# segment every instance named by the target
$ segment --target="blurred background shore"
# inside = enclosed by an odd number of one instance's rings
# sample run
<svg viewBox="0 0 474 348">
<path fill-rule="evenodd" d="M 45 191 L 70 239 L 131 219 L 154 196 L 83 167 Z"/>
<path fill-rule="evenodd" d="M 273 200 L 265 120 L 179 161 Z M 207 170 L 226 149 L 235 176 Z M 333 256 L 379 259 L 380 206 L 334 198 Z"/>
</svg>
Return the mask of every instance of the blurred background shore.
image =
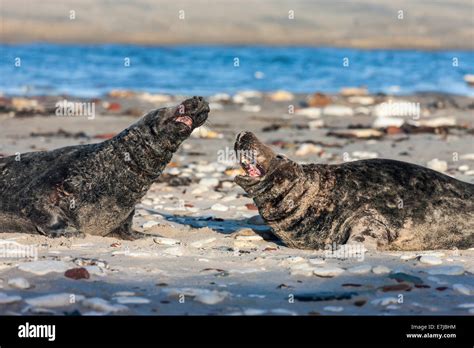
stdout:
<svg viewBox="0 0 474 348">
<path fill-rule="evenodd" d="M 1 0 L 1 20 L 2 42 L 14 43 L 25 42 L 78 43 L 125 43 L 154 45 L 185 44 L 253 44 L 321 46 L 368 48 L 466 49 L 474 49 L 474 20 L 473 3 L 469 0 L 316 0 L 159 0 L 112 1 L 106 0 L 47 0 L 41 1 L 19 0 Z"/>
</svg>

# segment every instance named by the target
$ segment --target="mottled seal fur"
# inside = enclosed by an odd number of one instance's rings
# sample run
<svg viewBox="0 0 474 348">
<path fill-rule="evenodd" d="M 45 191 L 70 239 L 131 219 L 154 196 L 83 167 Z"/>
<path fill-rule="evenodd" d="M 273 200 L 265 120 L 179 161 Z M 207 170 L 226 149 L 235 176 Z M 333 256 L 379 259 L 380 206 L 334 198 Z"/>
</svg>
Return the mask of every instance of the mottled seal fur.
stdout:
<svg viewBox="0 0 474 348">
<path fill-rule="evenodd" d="M 116 236 L 128 239 L 135 239 L 141 235 L 131 229 L 135 206 L 146 193 L 153 182 L 155 182 L 180 145 L 191 133 L 193 129 L 203 124 L 207 118 L 209 110 L 208 104 L 201 96 L 185 100 L 178 106 L 156 109 L 146 114 L 137 122 L 114 137 L 101 143 L 66 147 L 46 152 L 32 152 L 0 159 L 0 232 L 36 232 L 49 236 L 71 236 L 87 234 L 106 236 Z"/>
<path fill-rule="evenodd" d="M 324 249 L 333 244 L 362 243 L 369 249 L 414 250 L 464 248 L 474 247 L 474 185 L 460 181 L 424 167 L 404 162 L 385 159 L 362 160 L 335 165 L 313 164 L 299 164 L 281 155 L 276 154 L 272 149 L 261 143 L 252 132 L 242 132 L 237 137 L 235 148 L 247 175 L 237 176 L 235 180 L 255 202 L 263 219 L 270 225 L 276 235 L 288 246 L 305 249 Z"/>
</svg>

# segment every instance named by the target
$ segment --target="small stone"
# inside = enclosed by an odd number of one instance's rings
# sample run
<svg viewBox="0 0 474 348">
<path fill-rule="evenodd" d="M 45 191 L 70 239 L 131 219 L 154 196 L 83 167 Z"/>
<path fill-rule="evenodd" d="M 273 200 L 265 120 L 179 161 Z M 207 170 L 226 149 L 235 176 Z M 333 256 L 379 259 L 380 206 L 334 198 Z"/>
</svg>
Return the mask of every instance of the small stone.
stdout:
<svg viewBox="0 0 474 348">
<path fill-rule="evenodd" d="M 150 300 L 146 298 L 133 296 L 121 296 L 117 297 L 112 298 L 117 302 L 121 304 L 146 304 L 150 303 Z"/>
<path fill-rule="evenodd" d="M 465 295 L 470 295 L 474 294 L 474 291 L 469 287 L 463 284 L 453 284 L 453 289 L 458 292 Z"/>
<path fill-rule="evenodd" d="M 269 97 L 272 101 L 281 102 L 294 100 L 294 95 L 290 92 L 288 92 L 283 90 L 279 90 L 275 92 L 270 94 Z"/>
<path fill-rule="evenodd" d="M 27 289 L 31 287 L 31 286 L 27 279 L 20 277 L 16 278 L 12 278 L 8 280 L 8 285 L 11 287 L 19 289 Z"/>
<path fill-rule="evenodd" d="M 152 240 L 154 240 L 154 242 L 160 245 L 173 245 L 180 244 L 180 241 L 179 241 L 175 239 L 168 238 L 162 237 L 156 237 Z"/>
<path fill-rule="evenodd" d="M 376 305 L 386 306 L 392 304 L 396 304 L 398 303 L 398 299 L 395 297 L 385 297 L 383 298 L 375 299 L 371 301 L 371 304 Z"/>
<path fill-rule="evenodd" d="M 213 237 L 210 238 L 205 239 L 197 241 L 196 241 L 190 244 L 192 247 L 197 248 L 201 248 L 206 245 L 212 243 L 217 239 Z"/>
<path fill-rule="evenodd" d="M 219 203 L 217 203 L 211 206 L 212 211 L 213 210 L 218 211 L 228 211 L 229 207 Z"/>
<path fill-rule="evenodd" d="M 68 293 L 56 293 L 58 294 L 53 294 L 35 297 L 33 298 L 29 298 L 24 301 L 31 306 L 48 308 L 61 307 L 68 306 L 80 301 L 82 301 L 85 297 L 81 295 L 74 294 Z"/>
<path fill-rule="evenodd" d="M 206 187 L 214 187 L 218 185 L 219 184 L 219 180 L 216 178 L 209 177 L 207 178 L 203 178 L 199 181 L 199 185 Z"/>
<path fill-rule="evenodd" d="M 388 267 L 381 265 L 380 265 L 373 268 L 372 271 L 375 274 L 385 274 L 390 273 L 390 269 Z"/>
<path fill-rule="evenodd" d="M 155 221 L 149 221 L 145 222 L 142 226 L 142 228 L 147 229 L 149 229 L 157 225 L 159 225 L 159 223 Z"/>
<path fill-rule="evenodd" d="M 313 272 L 316 275 L 320 277 L 332 277 L 337 276 L 343 273 L 344 271 L 344 269 L 338 267 L 332 266 L 328 266 L 326 267 L 319 267 L 314 269 Z"/>
<path fill-rule="evenodd" d="M 365 274 L 370 272 L 372 268 L 370 265 L 360 265 L 358 266 L 357 266 L 347 269 L 348 272 L 355 274 Z"/>
<path fill-rule="evenodd" d="M 63 273 L 70 267 L 67 263 L 60 261 L 45 260 L 41 261 L 36 261 L 20 264 L 18 267 L 19 270 L 31 273 L 38 275 L 43 275 L 55 272 L 59 273 Z"/>
<path fill-rule="evenodd" d="M 82 279 L 89 279 L 90 277 L 90 275 L 86 268 L 74 268 L 66 271 L 64 275 L 65 275 L 65 277 L 77 280 Z"/>
<path fill-rule="evenodd" d="M 17 302 L 21 301 L 21 297 L 22 296 L 12 295 L 11 296 L 5 293 L 1 293 L 0 291 L 0 304 L 8 304 Z"/>
<path fill-rule="evenodd" d="M 194 300 L 198 302 L 210 305 L 213 305 L 223 301 L 227 296 L 227 292 L 209 291 L 207 292 L 203 292 L 194 297 Z"/>
<path fill-rule="evenodd" d="M 464 274 L 464 270 L 463 266 L 457 265 L 453 265 L 455 266 L 442 266 L 426 270 L 425 272 L 431 275 L 462 275 Z"/>
<path fill-rule="evenodd" d="M 427 167 L 433 170 L 440 171 L 438 172 L 443 172 L 447 171 L 448 167 L 448 163 L 445 161 L 440 160 L 436 158 L 435 158 L 428 162 L 427 163 Z"/>
<path fill-rule="evenodd" d="M 322 113 L 322 109 L 318 107 L 310 107 L 308 108 L 303 108 L 295 111 L 295 115 L 308 117 L 313 119 L 318 118 L 320 117 Z"/>
<path fill-rule="evenodd" d="M 407 283 L 397 283 L 399 284 L 390 285 L 386 285 L 380 288 L 383 292 L 396 291 L 407 291 L 413 288 Z"/>
<path fill-rule="evenodd" d="M 421 256 L 419 261 L 422 263 L 428 264 L 431 265 L 437 265 L 442 264 L 442 260 L 439 258 L 435 256 L 428 255 L 425 255 Z"/>
<path fill-rule="evenodd" d="M 408 274 L 401 272 L 397 272 L 389 275 L 388 278 L 396 280 L 398 282 L 407 282 L 412 283 L 418 285 L 423 284 L 423 282 L 421 278 Z"/>
<path fill-rule="evenodd" d="M 351 103 L 363 105 L 370 105 L 374 104 L 375 100 L 373 97 L 369 96 L 353 96 L 348 98 L 348 101 Z"/>
<path fill-rule="evenodd" d="M 342 117 L 353 116 L 354 112 L 352 108 L 350 107 L 345 106 L 341 105 L 328 105 L 330 106 L 326 106 L 323 110 L 323 115 L 327 116 Z"/>
<path fill-rule="evenodd" d="M 305 156 L 311 154 L 320 154 L 323 152 L 323 148 L 320 146 L 309 143 L 304 143 L 299 146 L 295 153 L 296 156 Z"/>
<path fill-rule="evenodd" d="M 85 299 L 80 303 L 85 307 L 90 308 L 97 311 L 108 313 L 113 313 L 125 311 L 129 310 L 126 306 L 122 305 L 112 304 L 108 301 L 104 299 L 95 297 L 97 298 L 93 298 Z"/>
</svg>

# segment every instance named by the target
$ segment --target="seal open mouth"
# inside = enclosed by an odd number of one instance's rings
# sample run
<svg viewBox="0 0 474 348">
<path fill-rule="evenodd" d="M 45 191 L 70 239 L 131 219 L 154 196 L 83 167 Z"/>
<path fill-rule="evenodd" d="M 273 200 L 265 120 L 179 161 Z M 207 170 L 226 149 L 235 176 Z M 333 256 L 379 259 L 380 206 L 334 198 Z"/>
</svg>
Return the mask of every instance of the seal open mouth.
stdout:
<svg viewBox="0 0 474 348">
<path fill-rule="evenodd" d="M 266 172 L 264 168 L 258 163 L 255 160 L 252 164 L 252 161 L 246 158 L 242 155 L 241 157 L 240 164 L 241 166 L 244 170 L 246 174 L 247 175 L 251 177 L 259 177 L 264 176 Z"/>
<path fill-rule="evenodd" d="M 176 123 L 183 124 L 182 130 L 186 130 L 185 134 L 187 134 L 194 129 L 202 125 L 206 120 L 210 111 L 209 104 L 205 101 L 203 97 L 197 97 L 195 96 L 184 101 L 176 107 L 172 121 L 176 124 Z"/>
<path fill-rule="evenodd" d="M 258 179 L 264 177 L 270 169 L 270 162 L 277 154 L 270 148 L 259 141 L 253 133 L 249 132 L 241 132 L 237 137 L 234 148 L 241 166 L 245 172 L 245 177 L 254 178 Z"/>
<path fill-rule="evenodd" d="M 184 115 L 183 116 L 179 116 L 174 120 L 177 122 L 185 124 L 188 128 L 192 129 L 193 125 L 193 120 L 190 116 Z"/>
</svg>

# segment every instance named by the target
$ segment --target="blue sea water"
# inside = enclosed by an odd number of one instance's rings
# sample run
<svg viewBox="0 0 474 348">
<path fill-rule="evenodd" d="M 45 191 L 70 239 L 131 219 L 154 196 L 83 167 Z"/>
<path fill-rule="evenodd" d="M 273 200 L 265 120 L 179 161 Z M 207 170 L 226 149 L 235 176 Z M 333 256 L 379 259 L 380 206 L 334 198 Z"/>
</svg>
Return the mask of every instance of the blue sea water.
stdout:
<svg viewBox="0 0 474 348">
<path fill-rule="evenodd" d="M 366 50 L 335 48 L 242 46 L 182 46 L 154 47 L 130 45 L 35 44 L 0 44 L 0 92 L 9 95 L 49 95 L 64 94 L 87 97 L 100 96 L 113 89 L 127 89 L 161 93 L 209 95 L 220 92 L 232 93 L 246 89 L 269 91 L 283 89 L 295 92 L 337 92 L 340 88 L 348 86 L 367 86 L 372 93 L 383 92 L 397 94 L 406 94 L 429 91 L 445 92 L 463 95 L 474 95 L 474 88 L 468 86 L 463 79 L 464 74 L 474 74 L 474 51 Z M 21 58 L 21 67 L 15 67 L 16 57 Z M 125 66 L 125 58 L 130 58 L 130 66 Z M 348 58 L 349 66 L 343 66 L 344 58 Z M 458 66 L 453 66 L 453 59 L 457 59 Z M 238 66 L 234 66 L 238 58 Z"/>
</svg>

